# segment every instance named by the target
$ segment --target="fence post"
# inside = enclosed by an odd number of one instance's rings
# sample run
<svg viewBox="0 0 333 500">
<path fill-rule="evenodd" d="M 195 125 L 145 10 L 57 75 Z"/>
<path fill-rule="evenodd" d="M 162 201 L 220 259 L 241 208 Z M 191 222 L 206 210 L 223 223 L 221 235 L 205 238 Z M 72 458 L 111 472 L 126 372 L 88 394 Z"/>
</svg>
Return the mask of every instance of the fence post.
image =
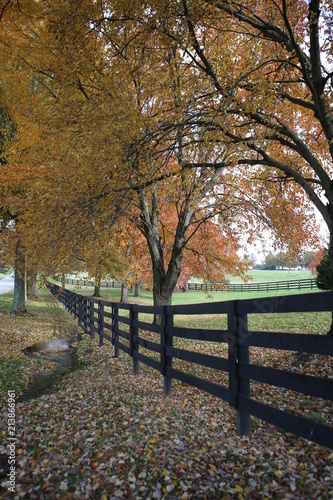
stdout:
<svg viewBox="0 0 333 500">
<path fill-rule="evenodd" d="M 237 404 L 236 399 L 238 389 L 238 382 L 236 370 L 237 370 L 237 328 L 236 305 L 236 301 L 232 301 L 229 305 L 229 311 L 227 316 L 228 326 L 227 324 L 228 332 L 228 354 L 229 376 L 229 405 L 236 409 Z"/>
<path fill-rule="evenodd" d="M 85 300 L 85 328 L 87 332 L 89 331 L 90 333 L 90 328 L 88 328 L 90 323 L 90 300 L 91 299 L 87 298 Z"/>
<path fill-rule="evenodd" d="M 247 315 L 239 315 L 237 308 L 237 301 L 230 302 L 230 309 L 228 315 L 228 329 L 229 335 L 228 350 L 229 372 L 229 404 L 237 410 L 237 433 L 239 436 L 246 435 L 250 435 L 251 430 L 250 425 L 250 413 L 238 410 L 238 395 L 250 396 L 250 380 L 239 377 L 239 362 L 249 363 L 249 347 L 243 343 L 243 339 L 246 338 L 248 332 L 247 323 Z"/>
<path fill-rule="evenodd" d="M 81 328 L 82 326 L 82 302 L 83 298 L 82 295 L 78 295 L 78 324 Z"/>
<path fill-rule="evenodd" d="M 103 334 L 104 328 L 104 302 L 103 304 L 100 300 L 99 302 L 98 313 L 98 327 L 99 343 L 100 348 L 103 344 L 104 340 Z"/>
<path fill-rule="evenodd" d="M 85 298 L 84 304 L 85 304 L 84 308 L 85 312 L 85 329 L 88 333 L 88 328 L 90 320 L 90 319 L 89 298 Z"/>
<path fill-rule="evenodd" d="M 83 329 L 86 330 L 87 324 L 87 299 L 84 297 L 82 297 L 82 313 Z"/>
<path fill-rule="evenodd" d="M 247 314 L 243 315 L 237 315 L 237 336 L 238 358 L 238 363 L 249 363 L 249 346 L 243 343 L 243 339 L 247 337 L 248 333 L 248 329 Z M 246 435 L 250 435 L 251 431 L 250 413 L 238 410 L 237 411 L 237 434 L 240 436 Z M 250 379 L 246 379 L 238 376 L 238 393 L 247 397 L 250 397 Z"/>
<path fill-rule="evenodd" d="M 167 348 L 172 348 L 173 344 L 173 313 L 169 306 L 165 306 L 162 314 L 161 315 L 161 372 L 164 377 L 164 394 L 166 397 L 171 394 L 172 378 L 171 374 L 167 372 L 169 372 L 168 368 L 172 369 L 172 354 L 169 354 Z"/>
<path fill-rule="evenodd" d="M 118 313 L 119 315 L 118 308 L 118 304 L 115 303 L 114 306 L 114 329 L 113 333 L 114 353 L 114 357 L 117 358 L 119 357 L 119 343 L 118 324 Z"/>
<path fill-rule="evenodd" d="M 138 374 L 139 368 L 139 361 L 137 357 L 138 351 L 138 336 L 139 330 L 137 325 L 133 324 L 138 321 L 138 314 L 137 305 L 132 305 L 130 311 L 130 354 L 133 359 L 133 373 L 134 375 Z"/>
<path fill-rule="evenodd" d="M 94 310 L 95 300 L 91 298 L 90 301 L 90 337 L 93 338 L 94 338 L 94 333 L 95 329 L 94 322 Z"/>
<path fill-rule="evenodd" d="M 76 293 L 75 298 L 75 319 L 79 318 L 78 317 L 78 309 L 79 305 L 78 296 Z"/>
</svg>

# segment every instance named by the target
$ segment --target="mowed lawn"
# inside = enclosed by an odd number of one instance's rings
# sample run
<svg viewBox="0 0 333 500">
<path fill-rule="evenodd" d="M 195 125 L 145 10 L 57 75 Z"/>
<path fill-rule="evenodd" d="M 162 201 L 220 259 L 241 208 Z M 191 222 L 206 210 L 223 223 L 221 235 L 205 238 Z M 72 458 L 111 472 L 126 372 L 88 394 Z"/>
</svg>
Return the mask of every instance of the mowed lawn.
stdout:
<svg viewBox="0 0 333 500">
<path fill-rule="evenodd" d="M 261 297 L 299 293 L 299 290 L 285 292 L 269 292 L 269 296 L 266 291 L 260 292 L 254 292 L 250 294 L 248 292 L 236 293 L 224 291 L 220 292 L 191 291 L 186 293 L 177 290 L 173 295 L 172 304 L 179 304 L 202 303 L 209 301 L 221 301 Z M 251 270 L 247 272 L 248 279 L 247 283 L 260 283 L 309 279 L 315 279 L 315 275 L 306 270 L 293 271 L 283 270 Z M 142 286 L 141 291 L 140 298 L 134 298 L 134 291 L 130 289 L 129 294 L 129 302 L 137 302 L 149 304 L 153 304 L 153 297 L 151 291 L 147 291 Z M 102 297 L 107 300 L 116 301 L 120 301 L 120 288 L 115 288 L 101 287 L 101 293 Z M 94 288 L 89 286 L 79 286 L 69 284 L 65 287 L 77 293 L 88 296 L 93 294 Z M 235 277 L 229 276 L 230 283 L 241 283 L 245 281 L 239 277 Z M 84 274 L 76 276 L 68 276 L 73 279 L 88 279 Z M 301 293 L 307 293 L 312 291 L 304 289 Z M 58 285 L 61 283 L 55 281 Z"/>
<path fill-rule="evenodd" d="M 171 397 L 163 396 L 163 378 L 160 373 L 142 364 L 137 376 L 132 375 L 132 360 L 122 352 L 115 360 L 113 347 L 107 341 L 101 349 L 97 340 L 86 336 L 78 345 L 79 369 L 65 376 L 53 393 L 16 404 L 16 491 L 18 498 L 73 499 L 179 499 L 314 498 L 329 499 L 333 493 L 332 468 L 332 450 L 286 433 L 255 418 L 251 418 L 252 434 L 247 437 L 237 437 L 235 411 L 225 402 L 187 385 L 173 381 Z M 72 335 L 79 327 L 47 290 L 41 289 L 37 300 L 28 303 L 29 315 L 16 317 L 9 314 L 13 294 L 0 296 L 0 340 L 1 344 L 0 367 L 2 375 L 1 400 L 5 407 L 8 388 L 15 389 L 17 398 L 31 381 L 36 372 L 52 368 L 52 363 L 23 356 L 22 349 L 38 341 Z M 326 402 L 281 389 L 273 389 L 263 384 L 253 384 L 251 396 L 280 408 L 333 426 L 333 407 Z M 329 356 L 307 356 L 253 348 L 251 362 L 323 377 L 332 377 L 333 367 Z M 250 327 L 270 330 L 325 334 L 330 324 L 330 313 L 308 313 L 288 315 L 252 315 L 249 319 Z M 227 317 L 216 315 L 196 316 L 190 318 L 182 316 L 176 317 L 176 324 L 189 327 L 225 329 Z M 181 369 L 216 383 L 227 384 L 225 374 L 184 363 Z M 218 344 L 185 341 L 178 346 L 225 357 L 227 351 Z M 173 299 L 181 301 L 196 297 L 197 301 L 214 300 L 206 294 L 176 293 Z M 2 441 L 0 457 L 5 455 L 8 430 L 4 419 L 0 425 Z M 1 481 L 3 497 L 13 498 L 6 488 L 6 480 Z M 151 303 L 151 293 L 145 292 L 139 301 Z M 92 288 L 84 292 L 90 296 Z M 227 299 L 233 294 L 222 294 Z"/>
</svg>

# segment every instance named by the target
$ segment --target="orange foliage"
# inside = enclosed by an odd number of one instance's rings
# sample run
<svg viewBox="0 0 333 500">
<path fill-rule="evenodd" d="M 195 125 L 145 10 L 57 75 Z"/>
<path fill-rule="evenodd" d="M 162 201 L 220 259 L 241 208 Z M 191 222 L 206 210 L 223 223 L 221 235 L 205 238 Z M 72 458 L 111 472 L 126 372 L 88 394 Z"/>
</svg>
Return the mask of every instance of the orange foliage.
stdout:
<svg viewBox="0 0 333 500">
<path fill-rule="evenodd" d="M 313 119 L 313 96 L 301 78 L 302 72 L 296 53 L 291 53 L 288 45 L 266 39 L 250 21 L 254 18 L 273 23 L 278 30 L 285 30 L 285 22 L 277 2 L 247 0 L 244 4 L 245 18 L 239 19 L 238 6 L 224 0 L 213 6 L 210 2 L 142 2 L 123 1 L 89 2 L 54 0 L 50 4 L 24 0 L 18 4 L 11 1 L 2 13 L 0 33 L 1 90 L 17 127 L 15 139 L 6 151 L 11 166 L 3 185 L 4 204 L 18 216 L 16 228 L 20 233 L 29 263 L 44 272 L 70 271 L 78 258 L 84 261 L 91 274 L 112 272 L 108 260 L 119 262 L 112 270 L 132 281 L 149 277 L 169 294 L 177 279 L 184 280 L 191 274 L 214 282 L 223 280 L 225 273 L 242 273 L 244 269 L 236 254 L 242 232 L 248 232 L 252 239 L 259 238 L 263 224 L 274 227 L 278 243 L 296 254 L 307 243 L 317 244 L 316 227 L 304 191 L 329 223 L 331 217 L 320 195 L 329 196 L 331 188 L 325 166 L 331 161 L 327 137 L 321 131 L 322 123 Z M 303 44 L 306 27 L 307 7 L 303 1 L 288 6 L 288 14 L 296 40 Z M 326 105 L 333 96 L 325 94 L 320 101 Z"/>
</svg>

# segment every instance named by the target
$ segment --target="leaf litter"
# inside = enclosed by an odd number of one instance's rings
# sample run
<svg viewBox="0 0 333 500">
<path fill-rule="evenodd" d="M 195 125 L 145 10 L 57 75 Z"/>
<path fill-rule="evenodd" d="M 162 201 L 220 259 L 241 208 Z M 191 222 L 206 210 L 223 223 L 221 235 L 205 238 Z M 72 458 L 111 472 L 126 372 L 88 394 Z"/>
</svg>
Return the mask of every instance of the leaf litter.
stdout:
<svg viewBox="0 0 333 500">
<path fill-rule="evenodd" d="M 173 381 L 171 397 L 165 398 L 163 394 L 163 378 L 158 372 L 142 364 L 138 375 L 132 375 L 132 360 L 122 352 L 116 360 L 113 355 L 113 348 L 107 341 L 101 349 L 97 339 L 86 338 L 78 346 L 79 356 L 83 366 L 63 379 L 58 391 L 16 404 L 16 491 L 14 496 L 7 489 L 5 480 L 1 482 L 3 498 L 60 499 L 182 499 L 199 498 L 240 499 L 244 498 L 321 499 L 333 498 L 332 450 L 284 432 L 252 417 L 252 435 L 247 437 L 237 437 L 235 411 L 226 403 L 195 388 Z M 19 320 L 13 319 L 15 324 L 9 337 L 1 326 L 1 342 L 22 349 L 35 342 L 56 337 L 59 331 L 27 328 L 23 337 Z M 0 453 L 4 453 L 8 441 L 6 419 L 1 422 L 1 442 Z M 308 410 L 312 403 L 303 404 L 306 399 L 302 397 L 303 405 L 295 400 L 295 405 Z M 63 315 L 64 328 L 74 328 Z M 276 395 L 267 391 L 266 396 L 276 402 Z M 289 402 L 295 395 L 289 391 Z"/>
</svg>

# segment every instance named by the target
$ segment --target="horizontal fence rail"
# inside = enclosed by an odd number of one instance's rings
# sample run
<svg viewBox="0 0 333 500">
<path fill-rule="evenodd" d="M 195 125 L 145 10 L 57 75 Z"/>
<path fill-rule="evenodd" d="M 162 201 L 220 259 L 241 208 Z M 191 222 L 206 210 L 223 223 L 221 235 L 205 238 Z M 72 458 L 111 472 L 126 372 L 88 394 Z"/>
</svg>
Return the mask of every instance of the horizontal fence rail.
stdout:
<svg viewBox="0 0 333 500">
<path fill-rule="evenodd" d="M 290 290 L 313 289 L 317 289 L 316 278 L 310 278 L 308 279 L 270 282 L 254 283 L 254 282 L 234 284 L 230 283 L 225 283 L 216 285 L 195 283 L 188 283 L 188 291 L 203 291 L 216 292 L 220 291 L 237 292 L 264 292 Z"/>
<path fill-rule="evenodd" d="M 188 282 L 187 287 L 188 291 L 226 292 L 258 292 L 283 291 L 307 289 L 317 289 L 316 278 L 307 278 L 309 279 L 276 281 L 257 283 L 252 282 L 235 284 L 229 283 L 223 283 L 215 285 L 211 284 L 195 283 Z M 95 286 L 94 280 L 76 279 L 66 278 L 66 284 L 69 284 L 79 286 Z M 100 287 L 113 288 L 121 288 L 121 283 L 114 281 L 101 281 Z M 61 281 L 60 277 L 55 277 L 55 281 Z M 184 287 L 179 286 L 179 290 L 184 290 Z"/>
<path fill-rule="evenodd" d="M 65 283 L 77 286 L 89 286 L 94 287 L 95 285 L 95 281 L 90 279 L 67 278 L 66 278 L 65 279 Z M 104 281 L 104 280 L 100 282 L 100 286 L 106 288 L 121 288 L 122 284 L 120 282 L 114 281 Z M 62 282 L 62 281 L 61 277 L 57 276 L 53 276 L 54 281 Z"/>
<path fill-rule="evenodd" d="M 114 347 L 115 357 L 119 356 L 120 349 L 132 357 L 133 373 L 137 375 L 141 362 L 160 372 L 164 378 L 164 392 L 166 396 L 171 393 L 172 378 L 184 382 L 224 400 L 237 411 L 237 435 L 250 435 L 250 415 L 252 415 L 282 429 L 333 449 L 333 428 L 329 426 L 304 417 L 284 411 L 251 397 L 251 382 L 258 382 L 333 402 L 333 379 L 309 375 L 250 363 L 250 348 L 255 347 L 329 356 L 333 356 L 333 335 L 294 334 L 267 332 L 253 332 L 248 329 L 248 314 L 333 311 L 333 292 L 313 293 L 296 296 L 241 300 L 204 304 L 169 306 L 159 307 L 116 303 L 80 295 L 50 283 L 48 287 L 51 292 L 78 321 L 80 327 L 92 337 L 98 333 L 100 347 L 107 339 Z M 193 328 L 181 328 L 173 325 L 177 315 L 201 315 L 205 314 L 227 315 L 227 329 L 213 330 Z M 224 347 L 224 356 L 207 354 L 177 347 L 178 340 L 213 342 Z M 183 371 L 181 363 L 189 363 L 214 370 L 225 377 L 226 382 L 217 383 Z M 158 322 L 152 323 L 153 316 L 160 318 Z M 149 339 L 144 338 L 144 333 L 149 332 Z"/>
</svg>

